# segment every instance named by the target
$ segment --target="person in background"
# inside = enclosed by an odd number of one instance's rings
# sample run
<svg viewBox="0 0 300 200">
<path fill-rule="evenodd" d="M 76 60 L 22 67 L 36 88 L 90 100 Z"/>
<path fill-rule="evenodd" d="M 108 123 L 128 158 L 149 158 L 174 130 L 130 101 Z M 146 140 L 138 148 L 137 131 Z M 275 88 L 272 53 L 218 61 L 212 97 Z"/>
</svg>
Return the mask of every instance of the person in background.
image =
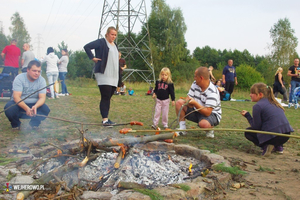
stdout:
<svg viewBox="0 0 300 200">
<path fill-rule="evenodd" d="M 176 113 L 179 118 L 179 131 L 176 132 L 177 136 L 182 135 L 186 135 L 186 131 L 180 131 L 186 128 L 185 118 L 189 120 L 197 123 L 200 128 L 212 128 L 220 123 L 222 111 L 221 108 L 221 103 L 218 89 L 215 86 L 209 79 L 209 72 L 207 67 L 200 67 L 195 70 L 194 75 L 194 81 L 187 95 L 186 99 L 179 99 L 176 103 Z M 214 132 L 214 130 L 206 131 L 206 137 L 210 138 L 214 138 Z"/>
<path fill-rule="evenodd" d="M 233 60 L 231 59 L 228 60 L 228 65 L 224 67 L 222 76 L 223 84 L 225 85 L 225 89 L 228 93 L 232 94 L 234 88 L 234 84 L 237 85 L 238 83 L 236 73 L 235 67 L 233 65 Z"/>
<path fill-rule="evenodd" d="M 2 72 L 3 73 L 11 74 L 13 79 L 18 75 L 19 66 L 19 62 L 21 53 L 21 50 L 16 46 L 17 42 L 17 40 L 16 39 L 12 39 L 10 45 L 6 46 L 5 47 L 2 52 L 1 55 L 3 61 L 4 59 L 4 66 L 5 66 Z"/>
<path fill-rule="evenodd" d="M 171 96 L 172 104 L 173 107 L 175 104 L 175 97 L 174 86 L 173 82 L 171 78 L 171 73 L 169 68 L 165 67 L 163 68 L 162 68 L 159 75 L 159 79 L 156 82 L 154 92 L 152 96 L 154 98 L 156 98 L 155 113 L 154 115 L 152 128 L 156 130 L 161 130 L 159 129 L 158 125 L 161 113 L 162 115 L 162 123 L 164 127 L 164 129 L 168 129 L 168 117 L 170 100 L 169 96 Z"/>
<path fill-rule="evenodd" d="M 45 104 L 46 96 L 46 83 L 45 79 L 41 75 L 41 62 L 34 60 L 29 62 L 27 69 L 27 73 L 22 73 L 17 76 L 13 82 L 13 92 L 12 99 L 4 106 L 6 116 L 9 120 L 13 130 L 20 130 L 21 123 L 19 119 L 24 117 L 24 115 L 31 118 L 29 123 L 32 129 L 37 129 L 42 121 L 46 118 L 44 116 L 48 116 L 50 111 L 49 107 Z M 35 92 L 43 88 L 45 88 L 39 92 Z M 42 115 L 42 116 L 37 116 L 37 114 Z M 15 104 L 18 105 L 11 106 Z"/>
<path fill-rule="evenodd" d="M 61 84 L 62 92 L 57 95 L 59 96 L 67 96 L 69 95 L 65 81 L 66 77 L 68 71 L 67 68 L 69 61 L 69 57 L 68 50 L 66 49 L 62 49 L 61 52 L 62 56 L 59 60 L 58 64 L 59 64 L 58 68 L 59 72 L 59 79 L 61 80 Z"/>
<path fill-rule="evenodd" d="M 297 58 L 295 59 L 294 60 L 294 65 L 289 68 L 288 71 L 287 75 L 291 77 L 291 83 L 290 81 L 291 86 L 291 90 L 289 94 L 289 101 L 288 108 L 295 106 L 295 110 L 296 109 L 299 107 L 299 103 L 298 105 L 297 101 L 294 96 L 294 91 L 296 87 L 300 87 L 300 72 L 299 59 Z"/>
<path fill-rule="evenodd" d="M 275 97 L 277 97 L 278 92 L 280 92 L 283 96 L 283 101 L 287 102 L 287 91 L 284 85 L 283 77 L 282 75 L 283 69 L 280 67 L 279 67 L 276 72 L 275 75 L 275 81 L 273 85 L 273 92 Z"/>
<path fill-rule="evenodd" d="M 119 54 L 117 46 L 115 42 L 114 42 L 117 36 L 117 30 L 113 27 L 109 27 L 105 35 L 105 38 L 98 39 L 89 43 L 84 46 L 84 48 L 89 58 L 94 61 L 95 65 L 94 66 L 94 72 L 100 92 L 101 96 L 100 105 L 99 104 L 100 110 L 100 114 L 101 112 L 103 126 L 111 127 L 117 123 L 112 121 L 108 118 L 110 107 L 110 102 L 111 98 L 115 91 L 117 87 L 119 78 Z M 92 52 L 93 48 L 95 51 L 95 57 Z"/>
<path fill-rule="evenodd" d="M 122 95 L 126 95 L 126 86 L 122 81 L 120 89 L 120 94 Z"/>
<path fill-rule="evenodd" d="M 59 61 L 59 58 L 54 54 L 54 50 L 52 47 L 48 47 L 47 52 L 47 54 L 43 60 L 42 58 L 42 63 L 46 62 L 47 66 L 46 71 L 47 78 L 48 80 L 48 84 L 52 84 L 55 83 L 57 81 L 58 77 L 58 69 L 57 65 Z M 58 94 L 57 96 L 58 91 L 54 91 L 54 86 L 52 85 L 50 87 L 51 97 L 48 99 L 52 99 L 59 98 Z"/>
<path fill-rule="evenodd" d="M 294 131 L 290 125 L 284 113 L 284 108 L 278 102 L 274 97 L 272 88 L 263 83 L 255 83 L 250 90 L 250 96 L 252 102 L 257 102 L 253 107 L 252 112 L 253 118 L 248 111 L 244 110 L 240 113 L 245 117 L 246 117 L 251 127 L 247 128 L 252 130 L 265 131 L 285 134 L 289 134 Z M 278 136 L 266 134 L 262 134 L 249 132 L 245 132 L 245 138 L 252 142 L 257 146 L 261 147 L 263 151 L 261 156 L 269 156 L 273 150 L 279 153 L 283 153 L 283 144 L 287 142 L 289 138 L 287 137 Z"/>
<path fill-rule="evenodd" d="M 23 49 L 24 51 L 22 55 L 21 66 L 22 64 L 22 73 L 27 73 L 27 67 L 30 61 L 35 60 L 35 56 L 33 52 L 31 51 L 30 50 L 30 45 L 28 43 L 24 43 L 23 45 Z"/>
<path fill-rule="evenodd" d="M 208 70 L 209 69 L 210 76 L 210 80 L 213 82 L 215 82 L 216 78 L 215 80 L 215 77 L 214 77 L 212 72 L 214 68 L 212 67 L 214 66 L 209 66 Z"/>
<path fill-rule="evenodd" d="M 117 94 L 121 93 L 120 92 L 120 88 L 122 83 L 122 76 L 124 69 L 128 68 L 127 67 L 125 59 L 121 58 L 122 54 L 119 50 L 119 78 L 118 87 L 116 93 Z"/>
</svg>

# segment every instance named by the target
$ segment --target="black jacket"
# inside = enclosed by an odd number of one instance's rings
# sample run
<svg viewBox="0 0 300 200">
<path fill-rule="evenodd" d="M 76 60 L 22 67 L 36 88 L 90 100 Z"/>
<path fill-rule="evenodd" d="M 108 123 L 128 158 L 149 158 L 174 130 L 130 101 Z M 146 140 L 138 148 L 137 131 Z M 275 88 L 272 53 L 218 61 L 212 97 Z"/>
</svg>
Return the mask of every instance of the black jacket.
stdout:
<svg viewBox="0 0 300 200">
<path fill-rule="evenodd" d="M 98 61 L 94 66 L 94 73 L 104 73 L 106 67 L 108 55 L 109 49 L 109 47 L 107 46 L 105 38 L 101 38 L 91 42 L 85 45 L 84 48 L 89 58 L 93 60 L 94 56 L 91 50 L 94 49 L 95 51 L 95 57 L 101 59 L 101 61 Z M 116 47 L 118 48 L 118 47 L 115 42 Z"/>
</svg>

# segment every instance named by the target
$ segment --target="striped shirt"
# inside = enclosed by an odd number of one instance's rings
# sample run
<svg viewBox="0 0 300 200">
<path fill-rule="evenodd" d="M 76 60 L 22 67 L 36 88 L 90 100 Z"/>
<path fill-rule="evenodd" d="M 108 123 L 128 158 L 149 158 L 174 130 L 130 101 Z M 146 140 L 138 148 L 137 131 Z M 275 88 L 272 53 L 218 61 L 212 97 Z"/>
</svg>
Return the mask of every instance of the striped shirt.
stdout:
<svg viewBox="0 0 300 200">
<path fill-rule="evenodd" d="M 218 120 L 219 123 L 221 119 L 222 110 L 221 112 L 221 104 L 219 92 L 218 90 L 212 82 L 211 81 L 207 89 L 204 91 L 197 85 L 195 81 L 194 81 L 187 95 L 192 98 L 196 100 L 201 106 L 209 107 L 213 107 L 212 113 L 213 113 L 217 116 Z"/>
</svg>

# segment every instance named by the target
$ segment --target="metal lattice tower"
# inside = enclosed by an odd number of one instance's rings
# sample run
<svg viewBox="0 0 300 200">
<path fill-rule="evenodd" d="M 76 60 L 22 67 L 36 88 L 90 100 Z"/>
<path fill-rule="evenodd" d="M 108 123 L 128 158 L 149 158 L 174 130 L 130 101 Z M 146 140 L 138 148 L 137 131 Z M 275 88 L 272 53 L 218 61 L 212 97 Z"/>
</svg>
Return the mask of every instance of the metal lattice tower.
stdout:
<svg viewBox="0 0 300 200">
<path fill-rule="evenodd" d="M 105 34 L 108 27 L 113 26 L 118 30 L 118 35 L 116 41 L 119 49 L 122 53 L 122 57 L 126 60 L 127 67 L 124 71 L 123 76 L 123 81 L 131 79 L 128 78 L 136 79 L 135 74 L 138 74 L 142 79 L 150 84 L 150 83 L 155 81 L 155 77 L 152 56 L 150 46 L 150 37 L 149 30 L 147 22 L 147 17 L 145 0 L 134 0 L 135 4 L 134 6 L 131 0 L 104 0 L 102 14 L 99 31 L 98 38 L 103 38 Z M 136 60 L 142 60 L 142 64 L 139 62 L 140 65 L 145 65 L 144 69 L 134 69 L 137 64 Z M 137 34 L 133 31 L 140 31 L 139 38 L 135 37 Z M 145 30 L 141 31 L 141 27 Z"/>
</svg>

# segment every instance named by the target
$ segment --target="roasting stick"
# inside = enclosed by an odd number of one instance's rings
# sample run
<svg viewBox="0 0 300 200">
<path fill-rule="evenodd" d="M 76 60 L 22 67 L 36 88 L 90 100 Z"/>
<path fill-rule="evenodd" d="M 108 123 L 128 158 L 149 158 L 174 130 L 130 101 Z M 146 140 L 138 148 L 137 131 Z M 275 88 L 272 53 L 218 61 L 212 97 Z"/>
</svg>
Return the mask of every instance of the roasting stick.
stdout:
<svg viewBox="0 0 300 200">
<path fill-rule="evenodd" d="M 180 129 L 180 131 L 205 131 L 209 130 L 220 131 L 228 131 L 245 132 L 249 132 L 263 134 L 279 136 L 293 138 L 300 139 L 300 136 L 295 135 L 291 135 L 278 133 L 265 131 L 261 131 L 248 129 L 241 129 L 223 128 L 197 128 L 193 129 Z M 164 130 L 133 130 L 129 128 L 124 128 L 123 130 L 122 128 L 119 132 L 123 134 L 129 133 L 146 132 L 175 132 L 179 131 L 178 129 Z"/>
</svg>

